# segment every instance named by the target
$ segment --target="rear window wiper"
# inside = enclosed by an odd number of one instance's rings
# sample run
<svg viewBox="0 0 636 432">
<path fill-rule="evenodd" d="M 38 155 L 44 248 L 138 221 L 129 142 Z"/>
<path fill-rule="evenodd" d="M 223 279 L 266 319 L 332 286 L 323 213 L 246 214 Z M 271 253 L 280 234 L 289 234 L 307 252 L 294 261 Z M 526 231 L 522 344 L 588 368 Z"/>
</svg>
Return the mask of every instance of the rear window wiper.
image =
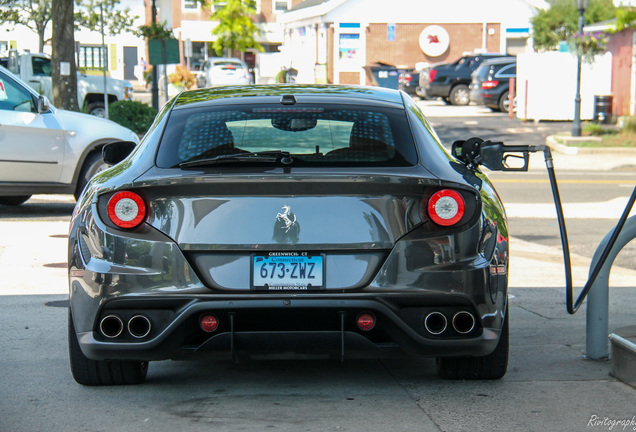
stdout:
<svg viewBox="0 0 636 432">
<path fill-rule="evenodd" d="M 293 163 L 290 153 L 285 151 L 273 150 L 275 151 L 249 152 L 245 152 L 230 154 L 224 154 L 209 158 L 198 159 L 181 162 L 178 166 L 183 168 L 230 163 L 250 162 L 253 163 L 269 163 L 280 162 L 286 165 Z"/>
</svg>

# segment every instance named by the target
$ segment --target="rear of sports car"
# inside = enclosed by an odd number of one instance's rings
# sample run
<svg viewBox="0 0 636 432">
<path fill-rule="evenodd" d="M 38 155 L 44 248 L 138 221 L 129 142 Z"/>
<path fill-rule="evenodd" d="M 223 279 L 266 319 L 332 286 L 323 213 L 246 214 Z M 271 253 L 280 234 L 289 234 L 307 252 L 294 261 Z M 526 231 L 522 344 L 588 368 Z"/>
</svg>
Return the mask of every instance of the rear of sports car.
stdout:
<svg viewBox="0 0 636 432">
<path fill-rule="evenodd" d="M 148 360 L 195 358 L 234 359 L 296 355 L 347 358 L 405 355 L 437 358 L 440 375 L 451 378 L 501 378 L 507 365 L 507 230 L 501 204 L 485 177 L 463 170 L 435 144 L 434 135 L 408 96 L 393 91 L 365 97 L 327 87 L 320 95 L 301 87 L 281 87 L 239 97 L 218 97 L 220 90 L 208 90 L 180 96 L 160 116 L 150 136 L 126 161 L 94 179 L 74 212 L 69 243 L 70 313 L 69 337 L 72 371 L 77 382 L 90 385 L 137 383 L 144 379 Z"/>
</svg>

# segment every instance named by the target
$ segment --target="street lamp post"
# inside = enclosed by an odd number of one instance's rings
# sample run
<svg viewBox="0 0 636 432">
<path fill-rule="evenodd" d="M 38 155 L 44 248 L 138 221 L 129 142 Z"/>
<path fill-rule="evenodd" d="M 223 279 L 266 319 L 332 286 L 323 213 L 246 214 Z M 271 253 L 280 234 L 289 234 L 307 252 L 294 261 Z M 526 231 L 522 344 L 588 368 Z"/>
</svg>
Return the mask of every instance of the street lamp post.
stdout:
<svg viewBox="0 0 636 432">
<path fill-rule="evenodd" d="M 581 81 L 581 72 L 582 60 L 580 52 L 577 52 L 577 79 L 576 83 L 575 106 L 574 117 L 571 134 L 574 137 L 581 137 L 581 122 L 580 118 L 581 106 L 581 97 L 580 93 Z M 590 0 L 577 0 L 576 3 L 579 14 L 578 25 L 578 34 L 582 36 L 584 23 L 584 13 Z"/>
<path fill-rule="evenodd" d="M 157 110 L 159 109 L 158 78 L 158 73 L 157 71 L 158 65 L 152 65 L 152 85 L 151 89 L 152 101 L 152 106 Z M 151 7 L 151 21 L 153 25 L 156 24 L 157 18 L 157 14 L 156 1 L 152 0 Z M 148 60 L 150 60 L 149 57 L 148 55 Z"/>
</svg>

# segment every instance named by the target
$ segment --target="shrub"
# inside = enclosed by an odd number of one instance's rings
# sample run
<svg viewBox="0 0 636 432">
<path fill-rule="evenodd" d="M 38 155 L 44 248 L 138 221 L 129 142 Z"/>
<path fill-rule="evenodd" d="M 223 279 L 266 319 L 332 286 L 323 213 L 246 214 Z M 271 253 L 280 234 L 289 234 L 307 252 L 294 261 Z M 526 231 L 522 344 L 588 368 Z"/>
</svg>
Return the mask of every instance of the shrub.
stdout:
<svg viewBox="0 0 636 432">
<path fill-rule="evenodd" d="M 622 127 L 622 131 L 628 133 L 632 133 L 636 132 L 636 117 L 625 117 L 624 122 Z"/>
<path fill-rule="evenodd" d="M 584 125 L 582 130 L 585 136 L 586 135 L 597 136 L 601 136 L 605 134 L 605 130 L 600 124 L 596 123 L 589 123 Z"/>
<path fill-rule="evenodd" d="M 117 101 L 109 105 L 109 119 L 119 124 L 132 130 L 138 134 L 144 134 L 150 127 L 157 113 L 157 111 L 152 107 L 146 104 L 136 101 L 123 100 L 121 101 Z"/>
<path fill-rule="evenodd" d="M 618 133 L 618 131 L 616 128 L 609 126 L 604 126 L 598 123 L 586 123 L 582 129 L 583 135 L 592 136 L 603 136 L 614 135 Z"/>
<path fill-rule="evenodd" d="M 178 65 L 173 73 L 168 76 L 168 82 L 174 85 L 182 87 L 186 89 L 190 89 L 195 83 L 195 78 L 193 74 L 185 68 L 179 65 Z"/>
</svg>

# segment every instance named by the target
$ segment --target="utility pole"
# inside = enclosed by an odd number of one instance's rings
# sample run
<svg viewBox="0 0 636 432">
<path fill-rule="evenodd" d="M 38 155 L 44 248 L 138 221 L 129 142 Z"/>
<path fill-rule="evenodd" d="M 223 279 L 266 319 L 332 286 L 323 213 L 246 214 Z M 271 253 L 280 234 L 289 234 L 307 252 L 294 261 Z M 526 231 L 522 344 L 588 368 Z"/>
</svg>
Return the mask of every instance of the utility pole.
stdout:
<svg viewBox="0 0 636 432">
<path fill-rule="evenodd" d="M 572 127 L 571 136 L 574 137 L 581 137 L 581 122 L 580 118 L 581 104 L 581 96 L 580 94 L 581 82 L 582 57 L 579 51 L 577 54 L 577 79 L 576 83 L 575 106 L 574 118 Z M 578 34 L 583 35 L 584 19 L 584 12 L 588 5 L 589 0 L 577 0 L 577 6 L 579 14 L 578 27 Z"/>
<path fill-rule="evenodd" d="M 153 65 L 152 72 L 152 105 L 158 112 L 159 108 L 159 105 L 158 101 L 159 97 L 158 90 L 158 74 L 157 69 L 158 65 Z M 153 27 L 156 23 L 156 14 L 157 16 L 156 0 L 152 0 L 151 20 Z"/>
</svg>

